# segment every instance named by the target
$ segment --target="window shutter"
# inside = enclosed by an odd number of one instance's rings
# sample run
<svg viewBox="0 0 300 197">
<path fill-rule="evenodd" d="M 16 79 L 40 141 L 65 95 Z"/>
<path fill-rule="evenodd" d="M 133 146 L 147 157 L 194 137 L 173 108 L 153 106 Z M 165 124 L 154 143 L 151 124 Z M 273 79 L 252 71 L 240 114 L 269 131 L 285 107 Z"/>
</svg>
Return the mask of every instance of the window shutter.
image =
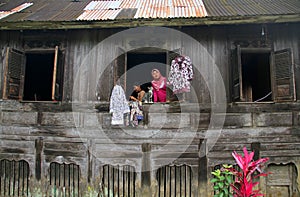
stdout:
<svg viewBox="0 0 300 197">
<path fill-rule="evenodd" d="M 126 80 L 127 62 L 127 53 L 123 49 L 119 47 L 117 53 L 119 56 L 115 59 L 114 72 L 114 85 L 118 84 L 122 86 L 125 92 L 126 92 Z"/>
<path fill-rule="evenodd" d="M 232 97 L 233 101 L 243 101 L 244 99 L 243 100 L 242 82 L 242 71 L 241 54 L 241 50 L 239 44 L 236 49 L 232 52 L 231 60 L 232 70 Z"/>
<path fill-rule="evenodd" d="M 285 50 L 276 51 L 273 55 L 273 84 L 274 100 L 277 101 L 291 101 L 295 100 L 295 86 L 294 71 L 293 58 L 291 49 L 283 49 Z"/>
<path fill-rule="evenodd" d="M 26 58 L 25 53 L 14 49 L 8 48 L 7 47 L 6 61 L 4 71 L 4 82 L 3 95 L 3 99 L 10 99 L 21 100 L 23 96 L 24 81 L 25 69 Z"/>
</svg>

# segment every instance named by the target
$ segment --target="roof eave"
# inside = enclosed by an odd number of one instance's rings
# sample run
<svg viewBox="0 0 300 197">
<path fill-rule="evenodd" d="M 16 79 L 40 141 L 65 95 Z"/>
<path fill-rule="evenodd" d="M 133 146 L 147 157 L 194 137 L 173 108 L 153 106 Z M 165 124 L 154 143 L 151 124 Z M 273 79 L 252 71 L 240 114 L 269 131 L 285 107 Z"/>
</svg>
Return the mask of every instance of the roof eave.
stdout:
<svg viewBox="0 0 300 197">
<path fill-rule="evenodd" d="M 126 28 L 145 26 L 187 26 L 210 25 L 226 25 L 249 24 L 254 24 L 277 23 L 289 23 L 300 22 L 300 12 L 299 14 L 279 15 L 270 15 L 248 16 L 223 16 L 195 18 L 152 18 L 128 19 L 112 20 L 90 21 L 18 21 L 16 22 L 0 21 L 0 30 L 21 30 L 56 29 L 83 29 L 106 28 Z"/>
</svg>

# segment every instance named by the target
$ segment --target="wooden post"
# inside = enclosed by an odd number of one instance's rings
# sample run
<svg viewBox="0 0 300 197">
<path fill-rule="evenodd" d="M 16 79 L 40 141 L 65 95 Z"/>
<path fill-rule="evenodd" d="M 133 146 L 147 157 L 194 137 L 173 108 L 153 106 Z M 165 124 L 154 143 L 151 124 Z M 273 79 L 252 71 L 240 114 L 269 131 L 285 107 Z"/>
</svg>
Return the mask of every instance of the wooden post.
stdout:
<svg viewBox="0 0 300 197">
<path fill-rule="evenodd" d="M 254 142 L 252 143 L 251 144 L 251 150 L 254 151 L 254 158 L 252 159 L 257 160 L 260 158 L 260 142 Z"/>
<path fill-rule="evenodd" d="M 93 146 L 93 140 L 89 140 L 88 143 L 87 156 L 88 154 L 88 174 L 87 172 L 88 176 L 88 183 L 91 183 L 93 178 L 93 157 L 92 153 L 93 149 L 92 144 Z"/>
<path fill-rule="evenodd" d="M 41 137 L 35 140 L 35 146 L 36 152 L 35 157 L 36 155 L 35 164 L 35 174 L 36 180 L 40 181 L 41 179 L 42 165 L 42 161 L 41 156 L 43 148 L 43 140 Z"/>
<path fill-rule="evenodd" d="M 151 160 L 150 156 L 151 148 L 151 144 L 149 143 L 145 143 L 143 144 L 142 145 L 142 150 L 143 154 L 142 157 L 142 164 L 141 181 L 142 193 L 145 194 L 147 194 L 143 196 L 151 196 L 151 189 L 150 191 L 151 185 Z"/>
<path fill-rule="evenodd" d="M 199 149 L 199 165 L 198 163 L 199 175 L 198 179 L 199 181 L 198 183 L 199 187 L 198 194 L 200 194 L 202 196 L 208 196 L 207 189 L 208 184 L 207 175 L 207 164 L 206 147 L 206 140 L 202 139 L 200 140 Z"/>
</svg>

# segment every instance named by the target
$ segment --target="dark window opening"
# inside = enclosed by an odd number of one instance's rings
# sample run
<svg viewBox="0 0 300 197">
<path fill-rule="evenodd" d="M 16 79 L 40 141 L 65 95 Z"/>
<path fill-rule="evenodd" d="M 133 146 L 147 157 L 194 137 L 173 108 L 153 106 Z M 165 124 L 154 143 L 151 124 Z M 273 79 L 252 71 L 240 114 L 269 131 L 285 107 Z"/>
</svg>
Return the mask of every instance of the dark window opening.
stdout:
<svg viewBox="0 0 300 197">
<path fill-rule="evenodd" d="M 160 70 L 161 74 L 166 77 L 167 69 L 166 65 L 167 57 L 167 53 L 163 53 L 159 52 L 161 53 L 128 53 L 127 56 L 127 63 L 126 84 L 127 89 L 126 93 L 126 96 L 129 97 L 133 90 L 133 85 L 137 83 L 141 84 L 152 81 L 151 71 L 155 68 Z"/>
<path fill-rule="evenodd" d="M 271 77 L 270 76 L 270 53 L 241 53 L 242 75 L 242 88 L 244 97 L 246 102 L 272 101 Z"/>
<path fill-rule="evenodd" d="M 42 54 L 27 54 L 26 57 L 25 81 L 23 100 L 40 101 L 51 101 L 52 99 L 52 89 L 53 71 L 54 53 L 46 53 Z"/>
<path fill-rule="evenodd" d="M 4 67 L 4 80 L 3 99 L 10 99 L 30 101 L 56 101 L 62 99 L 63 70 L 64 58 L 64 53 L 60 51 L 58 46 L 56 46 L 55 49 L 50 49 L 46 51 L 33 52 L 33 51 L 26 53 L 22 51 L 7 47 L 6 59 L 6 63 Z"/>
</svg>

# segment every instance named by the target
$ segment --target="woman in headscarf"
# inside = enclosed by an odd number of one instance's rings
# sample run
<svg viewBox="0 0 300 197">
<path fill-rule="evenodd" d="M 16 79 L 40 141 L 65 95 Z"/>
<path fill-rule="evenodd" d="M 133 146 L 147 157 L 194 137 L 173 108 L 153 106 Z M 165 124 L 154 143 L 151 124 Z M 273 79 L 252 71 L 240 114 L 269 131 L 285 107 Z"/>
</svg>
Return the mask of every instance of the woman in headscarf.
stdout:
<svg viewBox="0 0 300 197">
<path fill-rule="evenodd" d="M 166 102 L 166 78 L 162 76 L 159 70 L 157 69 L 153 69 L 151 73 L 153 78 L 152 82 L 153 92 L 153 101 L 156 102 Z"/>
</svg>

